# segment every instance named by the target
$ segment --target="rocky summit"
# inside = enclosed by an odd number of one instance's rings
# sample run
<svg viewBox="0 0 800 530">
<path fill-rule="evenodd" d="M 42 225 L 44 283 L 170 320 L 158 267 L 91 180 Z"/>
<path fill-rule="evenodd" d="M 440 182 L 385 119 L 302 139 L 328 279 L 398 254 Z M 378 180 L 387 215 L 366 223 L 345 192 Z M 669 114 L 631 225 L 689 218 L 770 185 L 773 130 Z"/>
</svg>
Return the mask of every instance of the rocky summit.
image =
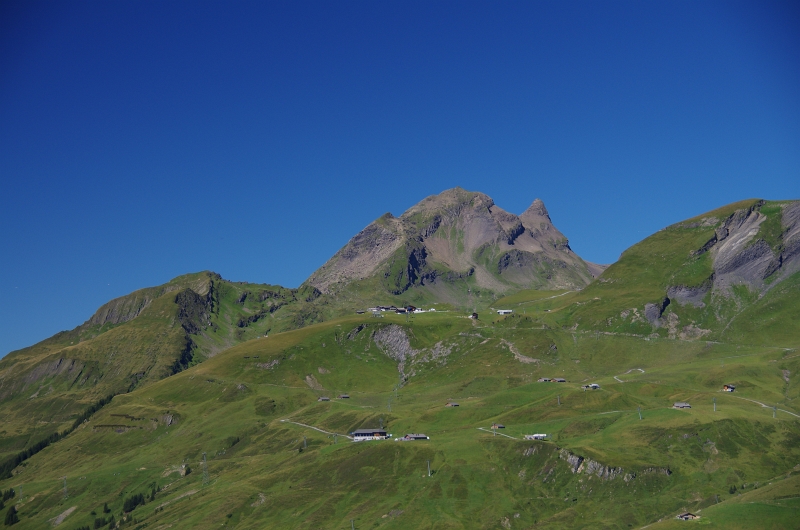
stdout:
<svg viewBox="0 0 800 530">
<path fill-rule="evenodd" d="M 453 291 L 466 290 L 473 286 L 477 289 L 497 293 L 529 288 L 542 289 L 580 289 L 589 283 L 603 268 L 584 261 L 570 249 L 567 238 L 554 225 L 543 202 L 537 198 L 527 210 L 518 216 L 502 209 L 486 194 L 455 188 L 426 198 L 397 217 L 387 213 L 371 223 L 354 237 L 306 281 L 324 293 L 338 292 L 357 282 L 376 277 L 385 291 L 397 295 L 412 289 L 425 289 L 436 293 L 443 299 L 451 298 Z"/>
</svg>

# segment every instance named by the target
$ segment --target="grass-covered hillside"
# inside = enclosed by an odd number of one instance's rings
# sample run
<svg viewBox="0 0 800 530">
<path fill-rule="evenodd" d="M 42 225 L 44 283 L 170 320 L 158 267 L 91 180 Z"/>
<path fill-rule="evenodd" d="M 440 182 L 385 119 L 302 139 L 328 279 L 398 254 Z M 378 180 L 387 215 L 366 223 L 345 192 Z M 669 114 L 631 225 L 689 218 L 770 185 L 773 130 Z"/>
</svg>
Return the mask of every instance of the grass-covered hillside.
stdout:
<svg viewBox="0 0 800 530">
<path fill-rule="evenodd" d="M 327 528 L 668 528 L 691 525 L 725 528 L 796 528 L 800 480 L 800 326 L 800 203 L 752 200 L 730 205 L 664 229 L 629 249 L 584 290 L 516 290 L 499 299 L 472 276 L 452 279 L 464 284 L 456 291 L 411 288 L 392 296 L 381 284 L 387 277 L 375 275 L 333 292 L 229 282 L 211 273 L 192 274 L 108 303 L 84 325 L 0 360 L 0 491 L 5 492 L 0 518 L 15 510 L 18 528 Z M 423 432 L 428 440 L 352 442 L 348 435 L 356 429 L 384 427 L 396 437 Z M 372 303 L 437 307 L 437 311 L 411 315 L 354 313 Z M 702 517 L 693 521 L 676 521 L 675 515 L 688 511 Z M 527 440 L 524 436 L 543 433 L 547 440 Z M 497 316 L 495 309 L 513 309 L 512 315 Z M 692 408 L 672 408 L 675 402 L 688 402 Z"/>
<path fill-rule="evenodd" d="M 797 272 L 800 268 L 800 201 L 766 202 L 757 199 L 735 203 L 689 220 L 667 227 L 630 248 L 594 282 L 579 292 L 557 292 L 563 296 L 544 298 L 537 292 L 522 292 L 497 301 L 495 306 L 545 312 L 537 317 L 543 325 L 604 333 L 698 340 L 715 340 L 781 346 L 794 344 L 799 306 L 795 303 L 798 285 Z"/>
<path fill-rule="evenodd" d="M 188 368 L 234 345 L 277 329 L 301 327 L 310 313 L 307 308 L 318 295 L 312 288 L 288 289 L 277 286 L 229 282 L 212 273 L 206 272 L 181 276 L 162 286 L 140 290 L 105 304 L 84 324 L 70 331 L 62 332 L 33 346 L 10 353 L 0 360 L 0 461 L 45 440 L 53 434 L 70 428 L 78 416 L 88 408 L 111 395 L 127 392 Z"/>
<path fill-rule="evenodd" d="M 95 524 L 105 503 L 121 527 L 348 528 L 352 519 L 355 528 L 515 528 L 640 527 L 688 510 L 708 514 L 707 521 L 730 522 L 743 493 L 761 504 L 776 528 L 792 528 L 795 506 L 779 500 L 792 486 L 800 451 L 800 410 L 794 403 L 798 389 L 791 376 L 800 368 L 799 351 L 773 347 L 617 336 L 545 329 L 523 315 L 472 320 L 457 312 L 399 317 L 348 317 L 239 344 L 194 367 L 113 400 L 70 435 L 25 461 L 0 488 L 22 487 L 24 498 L 15 501 L 21 528 L 40 528 L 69 511 L 61 524 L 66 529 Z M 414 432 L 426 433 L 431 440 L 351 442 L 345 436 L 357 428 L 382 425 L 397 437 Z M 141 492 L 146 503 L 126 512 L 124 502 Z M 523 441 L 524 434 L 548 433 L 549 442 Z M 692 409 L 672 410 L 674 401 L 689 401 Z M 566 383 L 537 382 L 542 377 L 563 377 Z M 737 385 L 734 394 L 720 392 L 725 382 Z M 599 383 L 600 390 L 583 390 L 587 383 Z M 494 436 L 492 423 L 505 425 Z"/>
</svg>

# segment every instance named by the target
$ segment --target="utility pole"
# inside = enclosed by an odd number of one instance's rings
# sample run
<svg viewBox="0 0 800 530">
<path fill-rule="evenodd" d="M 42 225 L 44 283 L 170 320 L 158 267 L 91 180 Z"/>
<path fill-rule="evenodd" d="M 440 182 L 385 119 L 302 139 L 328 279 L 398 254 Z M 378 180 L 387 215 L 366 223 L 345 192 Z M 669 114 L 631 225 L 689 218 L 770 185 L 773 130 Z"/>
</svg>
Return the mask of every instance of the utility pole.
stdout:
<svg viewBox="0 0 800 530">
<path fill-rule="evenodd" d="M 380 428 L 383 429 L 383 418 L 381 418 L 383 417 L 379 418 Z"/>
<path fill-rule="evenodd" d="M 354 530 L 354 521 L 355 520 L 351 519 L 351 530 Z"/>
<path fill-rule="evenodd" d="M 335 434 L 333 435 L 334 439 L 334 444 L 338 443 L 337 442 L 337 434 Z"/>
<path fill-rule="evenodd" d="M 560 395 L 557 396 L 558 402 L 559 407 L 560 405 Z"/>
<path fill-rule="evenodd" d="M 203 456 L 202 466 L 203 470 L 203 485 L 207 485 L 209 481 L 209 476 L 207 467 L 207 463 L 206 452 L 203 452 L 202 456 Z"/>
<path fill-rule="evenodd" d="M 305 435 L 303 436 L 304 444 L 304 449 L 307 448 L 307 440 Z"/>
<path fill-rule="evenodd" d="M 431 475 L 430 460 L 427 461 L 428 473 L 428 477 L 432 476 Z"/>
<path fill-rule="evenodd" d="M 714 396 L 713 400 L 714 408 L 714 412 L 716 412 L 716 399 Z"/>
<path fill-rule="evenodd" d="M 773 418 L 776 418 L 776 411 L 777 407 L 775 405 L 773 408 Z"/>
<path fill-rule="evenodd" d="M 640 421 L 641 419 L 642 421 L 641 408 L 642 407 L 638 407 L 637 409 L 638 411 Z"/>
<path fill-rule="evenodd" d="M 63 478 L 63 498 L 64 500 L 68 499 L 67 479 L 67 478 L 65 475 Z"/>
</svg>

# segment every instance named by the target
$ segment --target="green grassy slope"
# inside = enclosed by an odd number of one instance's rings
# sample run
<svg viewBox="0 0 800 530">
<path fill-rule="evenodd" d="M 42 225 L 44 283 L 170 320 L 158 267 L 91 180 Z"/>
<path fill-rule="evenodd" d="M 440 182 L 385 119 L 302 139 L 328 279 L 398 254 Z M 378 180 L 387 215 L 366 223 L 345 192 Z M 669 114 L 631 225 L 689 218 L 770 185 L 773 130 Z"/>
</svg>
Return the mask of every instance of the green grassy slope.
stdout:
<svg viewBox="0 0 800 530">
<path fill-rule="evenodd" d="M 24 491 L 13 500 L 24 528 L 93 526 L 105 502 L 123 528 L 351 528 L 417 528 L 639 528 L 694 524 L 738 528 L 795 528 L 800 432 L 797 375 L 800 370 L 800 272 L 784 275 L 759 292 L 740 284 L 725 293 L 713 291 L 712 253 L 697 253 L 736 210 L 755 208 L 764 216 L 757 237 L 780 249 L 785 231 L 775 219 L 783 204 L 751 200 L 731 205 L 662 230 L 626 251 L 600 278 L 582 291 L 519 291 L 503 298 L 480 290 L 471 276 L 452 278 L 452 285 L 388 296 L 379 276 L 355 283 L 334 294 L 225 281 L 207 273 L 179 278 L 177 289 L 138 294 L 101 312 L 102 317 L 0 362 L 1 456 L 29 446 L 37 437 L 69 425 L 93 401 L 110 390 L 127 389 L 70 434 L 22 463 L 0 486 Z M 660 304 L 674 286 L 708 288 L 700 304 L 668 303 L 655 324 L 645 318 L 646 304 Z M 431 440 L 412 442 L 350 442 L 348 432 L 382 424 L 396 436 L 422 431 Z M 437 312 L 403 316 L 386 313 L 380 318 L 352 313 L 373 304 L 437 306 Z M 123 503 L 141 492 L 148 500 L 126 514 Z M 673 517 L 684 510 L 702 514 L 701 520 L 683 523 Z M 523 440 L 532 433 L 548 433 L 546 442 Z M 514 309 L 513 315 L 499 317 L 489 308 Z M 692 409 L 672 409 L 675 401 L 690 401 Z M 537 382 L 544 378 L 566 378 L 566 383 Z M 736 393 L 722 392 L 722 384 L 736 385 Z M 587 383 L 599 383 L 599 390 L 584 390 Z M 61 358 L 78 364 L 49 364 Z M 466 318 L 476 308 L 481 319 Z M 492 423 L 506 425 L 494 434 Z"/>
<path fill-rule="evenodd" d="M 777 247 L 781 246 L 781 202 L 768 202 L 749 200 L 735 203 L 663 229 L 630 248 L 594 282 L 581 291 L 556 293 L 547 296 L 535 291 L 523 291 L 496 301 L 495 306 L 540 313 L 538 322 L 553 328 L 567 328 L 604 333 L 703 340 L 784 346 L 793 346 L 796 333 L 794 323 L 800 309 L 795 300 L 800 278 L 797 274 L 782 277 L 762 293 L 746 285 L 734 285 L 728 293 L 712 288 L 714 276 L 712 252 L 698 253 L 714 236 L 726 218 L 738 211 L 754 209 L 766 218 L 756 235 L 748 244 L 763 240 Z M 670 299 L 670 288 L 693 288 L 702 291 L 695 303 L 685 303 L 676 298 Z M 658 323 L 654 324 L 645 316 L 647 304 L 664 307 Z"/>
<path fill-rule="evenodd" d="M 10 353 L 0 361 L 0 461 L 67 427 L 90 406 L 102 398 L 154 382 L 201 361 L 227 348 L 275 329 L 298 327 L 304 324 L 304 308 L 315 295 L 311 289 L 292 290 L 277 286 L 227 282 L 211 272 L 184 275 L 162 286 L 144 289 L 108 303 L 84 324 L 27 348 Z"/>
<path fill-rule="evenodd" d="M 119 521 L 124 499 L 160 487 L 155 499 L 127 515 L 131 528 L 169 524 L 179 527 L 296 528 L 346 528 L 352 518 L 357 528 L 528 528 L 541 525 L 551 528 L 642 526 L 685 510 L 707 510 L 718 501 L 732 500 L 731 486 L 754 488 L 791 472 L 800 456 L 800 411 L 787 396 L 780 365 L 796 371 L 797 359 L 784 349 L 567 332 L 537 328 L 527 316 L 474 322 L 454 312 L 378 319 L 353 316 L 246 342 L 178 374 L 117 398 L 73 434 L 29 460 L 2 488 L 21 484 L 26 498 L 17 504 L 23 528 L 37 528 L 75 505 L 63 524 L 70 528 L 91 523 L 106 501 Z M 398 390 L 398 367 L 374 339 L 390 326 L 397 326 L 408 336 L 416 361 L 406 361 L 414 373 Z M 432 439 L 421 442 L 349 442 L 342 436 L 355 428 L 377 426 L 382 420 L 395 435 L 422 431 Z M 560 454 L 562 449 L 617 470 L 617 477 L 607 480 L 583 470 L 577 474 Z M 551 442 L 523 441 L 523 434 L 548 432 Z M 735 394 L 720 393 L 721 381 L 737 383 Z M 691 401 L 691 410 L 670 409 L 675 400 Z M 567 378 L 564 384 L 535 382 L 544 376 Z M 345 391 L 351 399 L 317 402 L 322 395 L 334 398 Z M 493 421 L 506 424 L 499 437 L 489 430 Z M 584 382 L 599 382 L 601 390 L 582 391 Z M 776 419 L 771 410 L 749 400 L 779 405 Z M 208 484 L 203 481 L 202 452 L 208 460 Z M 63 476 L 67 475 L 69 498 L 63 499 Z M 443 407 L 451 399 L 460 403 L 458 408 Z M 181 477 L 184 463 L 193 471 Z M 435 473 L 427 477 L 427 460 Z"/>
</svg>

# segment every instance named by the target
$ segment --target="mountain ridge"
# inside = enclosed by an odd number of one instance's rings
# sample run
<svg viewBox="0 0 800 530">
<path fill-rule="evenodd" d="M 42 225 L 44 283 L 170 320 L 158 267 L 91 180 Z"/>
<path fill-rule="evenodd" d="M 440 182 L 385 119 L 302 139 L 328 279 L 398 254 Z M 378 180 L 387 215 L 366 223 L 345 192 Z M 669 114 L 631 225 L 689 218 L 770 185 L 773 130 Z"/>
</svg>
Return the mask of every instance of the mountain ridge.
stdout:
<svg viewBox="0 0 800 530">
<path fill-rule="evenodd" d="M 105 303 L 82 325 L 0 360 L 0 490 L 24 487 L 25 496 L 13 501 L 23 528 L 40 528 L 59 517 L 71 526 L 95 524 L 100 507 L 107 504 L 123 527 L 265 528 L 357 527 L 405 528 L 668 527 L 675 514 L 701 511 L 714 525 L 735 522 L 741 490 L 776 528 L 791 528 L 797 523 L 792 506 L 780 504 L 796 495 L 800 433 L 797 374 L 800 369 L 800 271 L 796 269 L 798 201 L 741 201 L 669 226 L 635 244 L 584 289 L 511 289 L 501 299 L 454 264 L 457 259 L 492 256 L 477 264 L 496 266 L 512 240 L 556 247 L 562 242 L 541 200 L 516 217 L 489 203 L 488 197 L 458 190 L 413 207 L 406 219 L 384 216 L 377 221 L 413 234 L 401 241 L 398 271 L 408 271 L 409 256 L 421 257 L 442 281 L 412 285 L 398 295 L 387 289 L 387 271 L 324 292 L 307 283 L 296 289 L 228 281 L 211 272 L 186 275 Z M 356 314 L 375 299 L 396 303 L 415 297 L 437 303 L 437 310 L 418 314 Z M 343 443 L 354 429 L 379 426 L 396 434 L 425 432 L 424 441 Z M 458 288 L 467 294 L 460 305 L 440 302 Z M 479 226 L 475 232 L 458 228 L 465 218 Z M 522 439 L 531 433 L 547 433 L 548 441 Z M 130 505 L 133 496 L 144 492 L 145 505 Z M 691 402 L 692 409 L 674 409 L 674 402 Z M 64 476 L 69 479 L 69 499 L 63 497 Z M 500 317 L 492 307 L 514 310 Z"/>
</svg>

